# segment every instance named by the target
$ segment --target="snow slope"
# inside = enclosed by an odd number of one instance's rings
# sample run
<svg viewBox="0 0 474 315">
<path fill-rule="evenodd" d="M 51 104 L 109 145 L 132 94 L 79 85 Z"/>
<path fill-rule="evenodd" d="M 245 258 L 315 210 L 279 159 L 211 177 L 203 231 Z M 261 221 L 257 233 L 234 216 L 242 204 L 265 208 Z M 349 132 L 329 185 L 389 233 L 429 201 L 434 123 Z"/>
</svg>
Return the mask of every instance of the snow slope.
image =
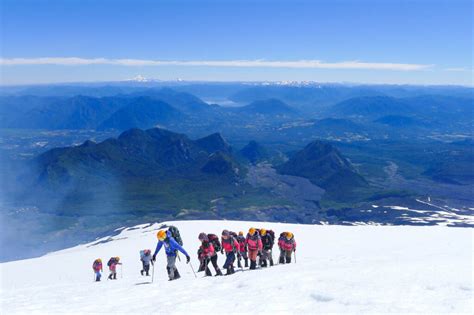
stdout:
<svg viewBox="0 0 474 315">
<path fill-rule="evenodd" d="M 294 231 L 298 244 L 296 264 L 277 266 L 262 270 L 238 272 L 232 276 L 203 278 L 203 272 L 195 279 L 189 266 L 183 261 L 177 264 L 183 278 L 172 282 L 167 281 L 164 252 L 158 255 L 154 284 L 146 283 L 152 279 L 140 276 L 139 250 L 145 248 L 155 249 L 156 241 L 155 233 L 161 224 L 145 225 L 123 229 L 118 235 L 53 253 L 39 258 L 0 264 L 1 279 L 0 314 L 24 313 L 35 314 L 68 313 L 200 313 L 316 313 L 339 312 L 366 313 L 409 312 L 437 313 L 444 312 L 473 313 L 472 229 L 464 228 L 427 227 L 337 226 L 304 225 L 226 221 L 180 221 L 171 223 L 179 227 L 187 250 L 192 256 L 192 263 L 197 270 L 196 250 L 199 244 L 197 236 L 200 231 L 219 233 L 225 228 L 244 232 L 251 226 L 271 228 L 278 233 L 287 230 Z M 106 271 L 103 282 L 93 283 L 92 261 L 100 256 L 105 261 L 116 254 L 122 258 L 124 276 L 115 281 L 106 281 Z M 220 255 L 218 264 L 223 265 L 224 259 Z"/>
</svg>

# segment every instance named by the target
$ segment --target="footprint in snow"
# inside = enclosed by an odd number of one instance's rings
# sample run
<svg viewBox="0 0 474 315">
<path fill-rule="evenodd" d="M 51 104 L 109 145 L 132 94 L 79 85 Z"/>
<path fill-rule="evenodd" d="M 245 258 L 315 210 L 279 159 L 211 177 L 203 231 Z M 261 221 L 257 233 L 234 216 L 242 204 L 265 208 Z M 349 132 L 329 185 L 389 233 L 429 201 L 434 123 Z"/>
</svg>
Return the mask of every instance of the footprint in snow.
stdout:
<svg viewBox="0 0 474 315">
<path fill-rule="evenodd" d="M 328 302 L 333 300 L 333 298 L 332 297 L 318 294 L 313 293 L 309 295 L 311 296 L 310 297 L 318 302 Z"/>
</svg>

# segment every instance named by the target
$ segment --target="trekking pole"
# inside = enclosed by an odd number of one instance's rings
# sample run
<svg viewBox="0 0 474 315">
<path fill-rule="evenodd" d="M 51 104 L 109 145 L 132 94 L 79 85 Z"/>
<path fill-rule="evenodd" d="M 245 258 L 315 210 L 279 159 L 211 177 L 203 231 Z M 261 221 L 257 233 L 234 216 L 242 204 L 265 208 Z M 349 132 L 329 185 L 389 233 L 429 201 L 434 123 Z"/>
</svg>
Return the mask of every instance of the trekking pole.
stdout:
<svg viewBox="0 0 474 315">
<path fill-rule="evenodd" d="M 296 263 L 296 251 L 293 251 L 295 259 L 295 265 Z"/>
<path fill-rule="evenodd" d="M 154 264 L 152 264 L 152 281 L 151 281 L 153 284 L 154 280 Z"/>
<path fill-rule="evenodd" d="M 191 262 L 189 262 L 189 264 L 195 277 L 196 279 L 197 277 L 197 276 L 195 272 Z"/>
<path fill-rule="evenodd" d="M 121 280 L 123 277 L 123 263 L 119 266 L 121 266 L 121 273 L 120 271 L 121 275 Z"/>
</svg>

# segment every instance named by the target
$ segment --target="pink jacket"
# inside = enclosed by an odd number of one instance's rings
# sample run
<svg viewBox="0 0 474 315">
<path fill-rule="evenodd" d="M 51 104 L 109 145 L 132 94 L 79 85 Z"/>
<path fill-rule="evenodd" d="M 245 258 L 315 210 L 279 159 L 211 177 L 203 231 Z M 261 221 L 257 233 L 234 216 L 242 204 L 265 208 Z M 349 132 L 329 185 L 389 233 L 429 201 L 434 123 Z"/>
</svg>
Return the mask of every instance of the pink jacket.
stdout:
<svg viewBox="0 0 474 315">
<path fill-rule="evenodd" d="M 226 253 L 233 252 L 235 248 L 235 250 L 239 250 L 239 243 L 235 240 L 236 239 L 232 236 L 227 239 L 222 238 L 221 240 L 222 246 Z"/>
<path fill-rule="evenodd" d="M 278 244 L 279 248 L 283 250 L 290 251 L 294 251 L 292 250 L 296 249 L 296 241 L 293 239 L 288 240 L 284 237 L 279 239 Z"/>
<path fill-rule="evenodd" d="M 262 250 L 262 244 L 260 236 L 256 233 L 253 235 L 247 234 L 246 240 L 246 244 L 248 248 L 249 252 L 251 250 Z"/>
<path fill-rule="evenodd" d="M 93 269 L 96 273 L 97 272 L 102 270 L 102 263 L 94 263 L 93 265 Z"/>
<path fill-rule="evenodd" d="M 209 258 L 215 255 L 215 251 L 214 246 L 210 243 L 208 243 L 208 246 L 201 245 L 201 250 L 202 250 L 200 258 Z"/>
</svg>

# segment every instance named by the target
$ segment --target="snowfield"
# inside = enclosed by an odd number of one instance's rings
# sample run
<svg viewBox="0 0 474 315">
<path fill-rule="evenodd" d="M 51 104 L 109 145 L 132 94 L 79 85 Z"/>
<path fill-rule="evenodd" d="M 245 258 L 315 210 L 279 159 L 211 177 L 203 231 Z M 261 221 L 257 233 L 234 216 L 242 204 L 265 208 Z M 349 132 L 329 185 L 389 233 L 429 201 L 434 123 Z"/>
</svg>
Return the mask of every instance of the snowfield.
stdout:
<svg viewBox="0 0 474 315">
<path fill-rule="evenodd" d="M 156 245 L 156 232 L 162 224 L 144 225 L 122 229 L 119 234 L 37 258 L 0 264 L 1 279 L 0 314 L 103 313 L 161 314 L 178 313 L 300 313 L 421 313 L 473 313 L 473 249 L 472 244 L 473 228 L 375 226 L 333 226 L 225 221 L 176 221 L 171 223 L 180 229 L 186 250 L 191 254 L 194 269 L 199 268 L 196 253 L 199 243 L 196 236 L 203 231 L 218 234 L 224 229 L 247 231 L 252 226 L 272 229 L 278 234 L 283 231 L 293 231 L 298 244 L 296 264 L 280 265 L 257 271 L 240 270 L 231 276 L 203 278 L 202 271 L 196 279 L 183 258 L 176 264 L 183 278 L 171 282 L 167 281 L 164 251 L 160 252 L 156 262 L 154 283 L 149 283 L 152 277 L 141 277 L 140 272 L 139 250 L 146 248 L 154 249 Z M 119 272 L 117 281 L 107 281 L 108 270 L 106 264 L 110 256 L 120 256 L 123 263 L 123 274 Z M 103 282 L 93 282 L 92 262 L 99 257 L 104 261 Z M 224 259 L 220 254 L 218 263 L 222 266 Z M 278 249 L 274 249 L 274 258 L 277 262 Z"/>
</svg>

